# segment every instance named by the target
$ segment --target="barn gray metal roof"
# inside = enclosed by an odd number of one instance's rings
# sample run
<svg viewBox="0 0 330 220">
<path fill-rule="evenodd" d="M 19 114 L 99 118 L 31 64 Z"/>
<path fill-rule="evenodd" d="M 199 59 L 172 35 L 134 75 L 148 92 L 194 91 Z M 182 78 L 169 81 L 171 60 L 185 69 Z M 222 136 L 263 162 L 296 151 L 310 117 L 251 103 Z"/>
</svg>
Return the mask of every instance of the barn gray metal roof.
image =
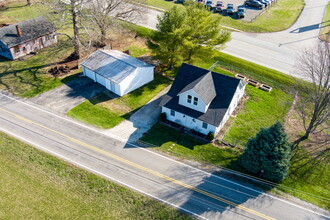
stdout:
<svg viewBox="0 0 330 220">
<path fill-rule="evenodd" d="M 19 23 L 8 26 L 7 26 L 0 28 L 0 41 L 1 41 L 10 48 L 12 47 L 20 44 L 37 38 L 51 33 L 55 32 L 56 30 L 55 26 L 44 17 L 40 16 L 35 18 L 23 21 Z M 16 28 L 17 24 L 19 26 L 22 32 L 22 36 L 19 36 L 17 32 Z"/>
<path fill-rule="evenodd" d="M 100 75 L 117 83 L 119 83 L 133 72 L 136 68 L 155 67 L 151 65 L 128 55 L 119 51 L 113 50 L 97 50 L 81 63 L 79 64 L 95 72 Z"/>
<path fill-rule="evenodd" d="M 240 83 L 240 80 L 235 78 L 224 75 L 217 73 L 188 64 L 183 63 L 179 70 L 173 83 L 170 90 L 168 92 L 163 98 L 160 105 L 181 113 L 192 117 L 207 123 L 215 126 L 219 126 L 228 109 L 231 102 L 234 96 L 236 90 Z M 205 79 L 205 77 L 212 77 L 213 84 L 210 85 L 211 80 L 206 78 L 206 82 L 202 83 L 202 89 L 205 85 L 213 87 L 216 94 L 210 103 L 209 107 L 205 113 L 189 108 L 179 104 L 179 98 L 178 94 L 185 90 L 185 88 L 195 87 L 200 80 Z M 210 90 L 211 94 L 214 92 Z M 212 97 L 213 95 L 209 96 Z"/>
</svg>

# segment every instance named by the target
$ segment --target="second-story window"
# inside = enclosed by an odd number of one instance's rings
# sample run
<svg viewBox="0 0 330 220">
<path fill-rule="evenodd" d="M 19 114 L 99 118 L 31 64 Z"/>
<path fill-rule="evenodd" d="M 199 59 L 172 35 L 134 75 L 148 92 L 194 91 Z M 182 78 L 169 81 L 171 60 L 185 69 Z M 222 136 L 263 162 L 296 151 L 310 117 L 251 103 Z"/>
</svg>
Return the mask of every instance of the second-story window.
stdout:
<svg viewBox="0 0 330 220">
<path fill-rule="evenodd" d="M 194 97 L 194 102 L 193 103 L 194 105 L 198 105 L 198 98 L 196 97 Z"/>
<path fill-rule="evenodd" d="M 187 102 L 190 103 L 192 102 L 192 97 L 193 96 L 189 95 L 187 97 Z"/>
</svg>

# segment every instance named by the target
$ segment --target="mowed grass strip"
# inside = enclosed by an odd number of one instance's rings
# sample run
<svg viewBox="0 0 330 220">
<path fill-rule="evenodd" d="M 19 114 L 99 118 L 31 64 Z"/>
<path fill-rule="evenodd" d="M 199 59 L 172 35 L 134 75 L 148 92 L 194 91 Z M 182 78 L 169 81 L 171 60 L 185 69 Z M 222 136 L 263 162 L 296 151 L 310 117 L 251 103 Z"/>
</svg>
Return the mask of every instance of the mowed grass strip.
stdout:
<svg viewBox="0 0 330 220">
<path fill-rule="evenodd" d="M 329 42 L 330 42 L 330 3 L 329 1 L 326 7 L 324 12 L 322 24 L 321 25 L 320 36 L 319 36 L 321 40 L 325 40 Z"/>
<path fill-rule="evenodd" d="M 134 112 L 147 103 L 162 90 L 171 83 L 171 80 L 162 76 L 156 73 L 153 81 L 138 89 L 133 91 L 126 95 L 118 98 L 112 99 L 106 95 L 101 93 L 91 99 L 84 102 L 70 110 L 67 114 L 72 117 L 85 122 L 92 125 L 102 128 L 107 129 L 111 128 L 117 125 L 122 121 L 130 117 Z"/>
<path fill-rule="evenodd" d="M 0 171 L 0 219 L 193 219 L 189 216 L 181 213 L 177 210 L 145 196 L 128 189 L 76 167 L 45 153 L 38 150 L 20 141 L 0 132 L 0 158 L 1 162 Z"/>
</svg>

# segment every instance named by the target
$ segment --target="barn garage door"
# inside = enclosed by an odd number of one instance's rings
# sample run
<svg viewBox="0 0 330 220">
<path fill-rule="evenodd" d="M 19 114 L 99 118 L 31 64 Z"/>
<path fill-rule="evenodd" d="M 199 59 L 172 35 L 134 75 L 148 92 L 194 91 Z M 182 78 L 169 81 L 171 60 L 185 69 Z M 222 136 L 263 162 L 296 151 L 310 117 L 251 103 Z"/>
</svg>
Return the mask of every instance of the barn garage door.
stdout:
<svg viewBox="0 0 330 220">
<path fill-rule="evenodd" d="M 102 85 L 105 86 L 106 86 L 106 79 L 104 77 L 97 74 L 96 75 L 96 82 L 97 82 Z"/>
<path fill-rule="evenodd" d="M 91 80 L 95 80 L 95 73 L 92 71 L 86 68 L 85 69 L 85 73 L 87 77 L 93 79 Z"/>
</svg>

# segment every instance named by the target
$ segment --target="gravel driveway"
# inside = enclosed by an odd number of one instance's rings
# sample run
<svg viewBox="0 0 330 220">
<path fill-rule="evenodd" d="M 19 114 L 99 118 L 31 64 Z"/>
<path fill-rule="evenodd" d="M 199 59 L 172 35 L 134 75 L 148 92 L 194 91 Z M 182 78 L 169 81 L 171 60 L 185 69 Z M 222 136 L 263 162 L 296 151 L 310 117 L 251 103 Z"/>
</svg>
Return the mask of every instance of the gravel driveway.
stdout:
<svg viewBox="0 0 330 220">
<path fill-rule="evenodd" d="M 96 95 L 96 94 L 106 90 L 106 88 L 102 86 L 88 78 L 84 76 L 82 76 L 67 83 L 57 88 L 39 95 L 29 100 L 30 101 L 37 104 L 55 111 L 61 113 L 66 113 L 72 108 L 81 103 L 87 99 L 91 98 Z"/>
</svg>

